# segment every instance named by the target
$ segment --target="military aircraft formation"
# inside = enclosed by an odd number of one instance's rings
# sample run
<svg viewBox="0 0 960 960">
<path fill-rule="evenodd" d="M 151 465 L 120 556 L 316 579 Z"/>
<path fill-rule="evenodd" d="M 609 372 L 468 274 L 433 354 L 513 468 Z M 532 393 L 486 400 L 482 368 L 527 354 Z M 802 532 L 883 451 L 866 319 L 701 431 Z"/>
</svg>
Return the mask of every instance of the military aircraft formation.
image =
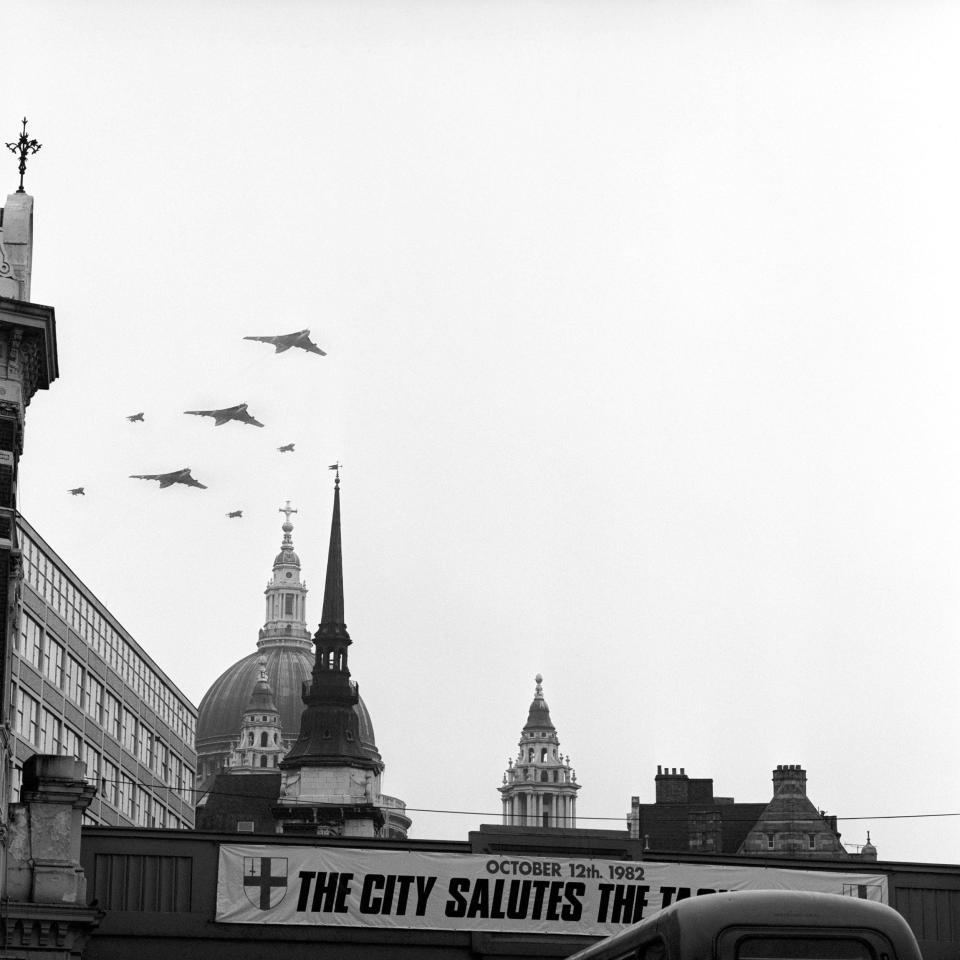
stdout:
<svg viewBox="0 0 960 960">
<path fill-rule="evenodd" d="M 277 354 L 295 348 L 326 357 L 326 352 L 310 339 L 310 329 L 304 329 L 282 335 L 244 336 L 246 340 L 263 342 L 273 345 Z M 214 426 L 221 426 L 232 420 L 253 426 L 264 427 L 262 423 L 248 412 L 248 406 L 245 402 L 230 407 L 206 410 L 187 410 L 185 414 L 214 418 Z M 160 490 L 178 483 L 207 490 L 206 485 L 201 483 L 192 476 L 190 468 L 183 468 L 165 473 L 129 475 L 133 479 L 159 480 Z M 127 416 L 126 420 L 133 424 L 145 422 L 145 412 L 141 411 Z M 294 452 L 295 443 L 286 443 L 277 448 L 280 453 Z M 85 495 L 84 486 L 67 489 L 72 496 Z M 225 515 L 229 518 L 242 518 L 242 510 L 232 510 Z"/>
</svg>

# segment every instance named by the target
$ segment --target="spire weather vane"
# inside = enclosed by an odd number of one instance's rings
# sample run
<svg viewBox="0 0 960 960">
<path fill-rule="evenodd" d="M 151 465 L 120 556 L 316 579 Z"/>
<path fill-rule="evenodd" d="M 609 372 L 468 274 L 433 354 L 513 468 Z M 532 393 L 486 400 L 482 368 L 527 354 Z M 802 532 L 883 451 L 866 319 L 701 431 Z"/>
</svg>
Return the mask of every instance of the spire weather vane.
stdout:
<svg viewBox="0 0 960 960">
<path fill-rule="evenodd" d="M 25 192 L 23 182 L 26 169 L 26 161 L 28 154 L 35 154 L 40 150 L 42 145 L 35 139 L 28 139 L 26 131 L 27 120 L 24 116 L 23 122 L 23 129 L 17 142 L 13 143 L 6 143 L 6 147 L 15 154 L 19 153 L 19 166 L 20 182 L 17 193 L 21 193 Z"/>
<path fill-rule="evenodd" d="M 339 462 L 328 466 L 328 469 L 336 471 L 335 478 L 335 484 L 339 485 L 340 480 L 339 475 L 339 470 L 343 465 Z"/>
</svg>

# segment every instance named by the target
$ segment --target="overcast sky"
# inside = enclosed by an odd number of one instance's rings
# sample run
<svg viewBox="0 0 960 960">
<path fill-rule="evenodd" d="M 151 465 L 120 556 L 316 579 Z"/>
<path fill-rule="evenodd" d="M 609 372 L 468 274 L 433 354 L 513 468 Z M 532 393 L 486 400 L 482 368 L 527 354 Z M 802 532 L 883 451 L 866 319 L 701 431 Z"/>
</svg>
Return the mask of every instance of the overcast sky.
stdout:
<svg viewBox="0 0 960 960">
<path fill-rule="evenodd" d="M 20 479 L 21 511 L 195 704 L 224 669 L 254 650 L 285 500 L 298 509 L 293 537 L 309 587 L 308 623 L 319 621 L 332 496 L 331 462 L 342 460 L 343 556 L 351 671 L 370 710 L 386 767 L 383 789 L 414 807 L 412 836 L 463 838 L 481 822 L 498 821 L 500 780 L 518 741 L 539 671 L 562 745 L 578 773 L 580 826 L 621 828 L 633 794 L 652 803 L 657 764 L 681 767 L 739 801 L 766 802 L 777 763 L 803 764 L 812 802 L 839 818 L 844 842 L 874 841 L 882 859 L 960 862 L 960 817 L 960 802 L 958 679 L 960 675 L 960 290 L 956 281 L 960 244 L 960 7 L 934 2 L 294 2 L 35 2 L 19 6 L 3 47 L 0 141 L 16 140 L 24 114 L 43 149 L 29 162 L 25 186 L 36 199 L 33 300 L 56 307 L 61 379 L 30 404 Z M 241 338 L 308 327 L 329 356 L 286 353 Z M 246 403 L 265 429 L 184 416 L 182 411 Z M 168 488 L 128 477 L 186 467 L 210 489 Z M 0 193 L 17 189 L 16 157 L 6 155 Z"/>
</svg>

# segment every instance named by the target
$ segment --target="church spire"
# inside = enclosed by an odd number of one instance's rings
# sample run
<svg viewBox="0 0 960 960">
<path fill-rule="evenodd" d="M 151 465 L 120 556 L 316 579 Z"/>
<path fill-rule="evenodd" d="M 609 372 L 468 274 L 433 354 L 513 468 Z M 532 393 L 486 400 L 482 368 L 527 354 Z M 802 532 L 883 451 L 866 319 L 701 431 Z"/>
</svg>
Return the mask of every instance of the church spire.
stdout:
<svg viewBox="0 0 960 960">
<path fill-rule="evenodd" d="M 310 686 L 304 688 L 303 699 L 306 708 L 302 714 L 299 738 L 284 761 L 284 766 L 310 766 L 346 763 L 379 772 L 383 766 L 378 750 L 360 743 L 358 719 L 353 707 L 359 700 L 358 685 L 350 680 L 348 649 L 352 643 L 343 620 L 343 600 L 339 481 L 338 475 L 335 482 L 334 499 L 322 620 L 314 638 L 316 653 Z"/>
<path fill-rule="evenodd" d="M 342 636 L 349 642 L 349 638 L 344 620 L 344 606 L 340 510 L 339 472 L 338 468 L 335 480 L 333 510 L 320 629 L 320 633 L 325 637 Z"/>
</svg>

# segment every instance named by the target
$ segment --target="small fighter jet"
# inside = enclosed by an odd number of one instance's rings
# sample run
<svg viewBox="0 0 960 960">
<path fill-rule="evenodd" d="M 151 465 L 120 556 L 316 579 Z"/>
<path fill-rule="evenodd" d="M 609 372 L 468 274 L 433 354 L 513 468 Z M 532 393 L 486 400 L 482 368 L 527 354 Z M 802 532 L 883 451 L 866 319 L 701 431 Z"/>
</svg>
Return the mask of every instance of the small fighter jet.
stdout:
<svg viewBox="0 0 960 960">
<path fill-rule="evenodd" d="M 79 487 L 75 488 L 70 488 L 68 491 L 72 496 L 85 495 L 84 487 Z"/>
<path fill-rule="evenodd" d="M 227 513 L 226 516 L 228 518 L 242 518 L 242 510 L 235 510 Z"/>
<path fill-rule="evenodd" d="M 309 328 L 289 334 L 272 336 L 246 336 L 245 339 L 273 344 L 277 353 L 286 351 L 292 347 L 297 347 L 309 352 L 324 356 L 327 354 L 309 339 Z"/>
<path fill-rule="evenodd" d="M 263 428 L 263 424 L 247 413 L 247 403 L 242 403 L 235 406 L 221 409 L 207 410 L 193 410 L 183 412 L 187 414 L 214 417 L 216 426 L 220 426 L 231 420 L 237 420 L 247 424 Z"/>
<path fill-rule="evenodd" d="M 281 446 L 277 448 L 279 452 L 294 452 L 295 443 L 290 443 Z"/>
<path fill-rule="evenodd" d="M 164 474 L 154 475 L 131 475 L 131 478 L 154 480 L 160 481 L 160 489 L 168 487 L 176 483 L 180 483 L 201 488 L 206 490 L 207 486 L 199 482 L 192 477 L 190 468 L 185 468 Z"/>
<path fill-rule="evenodd" d="M 133 415 L 129 415 L 125 418 L 130 422 L 144 422 L 144 412 L 139 412 Z"/>
</svg>

